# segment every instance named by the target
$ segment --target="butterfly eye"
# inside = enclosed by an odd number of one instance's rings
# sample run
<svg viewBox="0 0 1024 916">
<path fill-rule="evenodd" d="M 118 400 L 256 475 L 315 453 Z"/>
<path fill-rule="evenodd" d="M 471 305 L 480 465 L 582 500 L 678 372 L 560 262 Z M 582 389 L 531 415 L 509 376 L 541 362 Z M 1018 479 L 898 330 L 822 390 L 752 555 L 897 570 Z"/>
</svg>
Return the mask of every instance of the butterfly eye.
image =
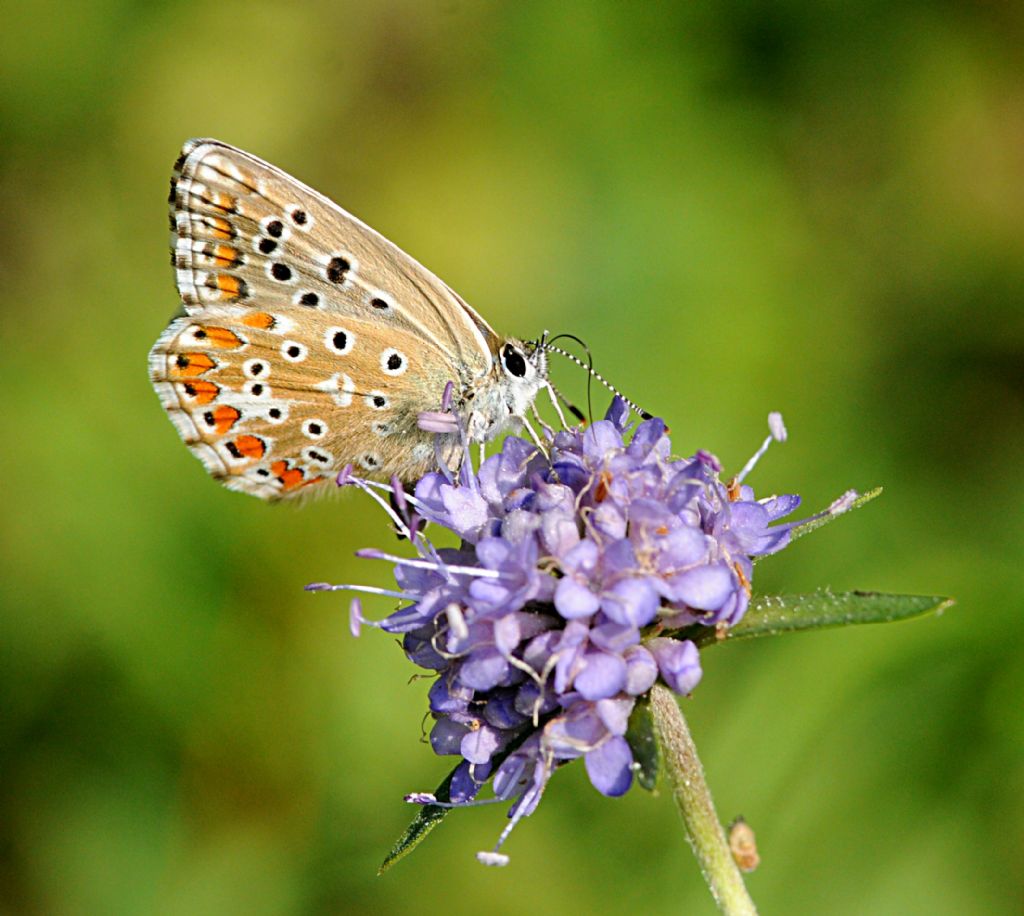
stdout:
<svg viewBox="0 0 1024 916">
<path fill-rule="evenodd" d="M 505 368 L 508 373 L 514 377 L 521 378 L 525 376 L 527 369 L 527 363 L 522 353 L 510 344 L 506 344 L 503 350 L 502 359 Z"/>
</svg>

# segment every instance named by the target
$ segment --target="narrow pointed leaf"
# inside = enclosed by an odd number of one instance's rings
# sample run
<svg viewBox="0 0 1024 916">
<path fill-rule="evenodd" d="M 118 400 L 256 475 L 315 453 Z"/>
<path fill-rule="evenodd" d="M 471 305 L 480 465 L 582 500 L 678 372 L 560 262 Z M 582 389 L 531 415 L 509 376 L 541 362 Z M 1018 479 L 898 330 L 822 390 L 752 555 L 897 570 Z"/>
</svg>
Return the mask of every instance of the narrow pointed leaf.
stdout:
<svg viewBox="0 0 1024 916">
<path fill-rule="evenodd" d="M 420 844 L 426 837 L 453 809 L 439 805 L 427 804 L 422 806 L 413 820 L 378 869 L 378 875 L 381 875 Z M 528 738 L 531 733 L 528 729 L 524 731 L 492 758 L 492 764 L 495 769 Z M 439 785 L 433 794 L 439 802 L 451 802 L 450 787 L 457 766 Z M 551 718 L 550 714 L 540 719 L 540 728 Z"/>
<path fill-rule="evenodd" d="M 767 636 L 797 631 L 858 624 L 892 622 L 930 613 L 941 613 L 955 603 L 950 597 L 902 595 L 858 591 L 836 594 L 826 591 L 806 595 L 756 596 L 743 619 L 735 627 L 721 632 L 704 628 L 687 628 L 678 635 L 693 639 L 701 646 L 737 639 Z"/>
<path fill-rule="evenodd" d="M 649 698 L 645 696 L 637 701 L 631 714 L 626 734 L 626 740 L 630 747 L 637 767 L 636 772 L 637 782 L 643 788 L 651 792 L 655 787 L 659 765 L 659 750 L 654 731 L 654 723 Z"/>
<path fill-rule="evenodd" d="M 378 870 L 378 877 L 418 846 L 452 809 L 436 805 L 427 804 L 420 807 L 420 810 L 382 863 Z M 450 800 L 450 787 L 454 769 L 442 782 L 434 793 L 435 798 L 446 802 Z"/>
<path fill-rule="evenodd" d="M 804 523 L 793 528 L 791 532 L 791 542 L 848 514 L 854 510 L 862 507 L 879 496 L 883 490 L 882 486 L 875 488 L 857 497 L 844 512 L 834 515 L 826 515 Z"/>
</svg>

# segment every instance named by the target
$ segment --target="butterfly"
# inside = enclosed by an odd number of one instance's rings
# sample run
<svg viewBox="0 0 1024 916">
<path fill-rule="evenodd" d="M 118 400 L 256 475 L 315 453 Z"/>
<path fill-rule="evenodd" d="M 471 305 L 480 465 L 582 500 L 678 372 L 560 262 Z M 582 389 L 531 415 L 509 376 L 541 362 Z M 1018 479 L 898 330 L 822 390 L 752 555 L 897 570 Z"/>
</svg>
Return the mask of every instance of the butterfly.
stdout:
<svg viewBox="0 0 1024 916">
<path fill-rule="evenodd" d="M 501 336 L 450 287 L 381 235 L 319 193 L 259 158 L 214 139 L 188 140 L 174 168 L 169 199 L 173 263 L 184 314 L 173 319 L 150 350 L 149 374 L 162 404 L 186 444 L 211 475 L 229 488 L 274 501 L 322 487 L 349 463 L 367 478 L 416 480 L 442 460 L 456 460 L 463 450 L 458 433 L 437 434 L 421 427 L 421 415 L 437 410 L 445 397 L 469 441 L 485 442 L 523 421 L 539 390 L 549 386 L 544 345 Z"/>
</svg>

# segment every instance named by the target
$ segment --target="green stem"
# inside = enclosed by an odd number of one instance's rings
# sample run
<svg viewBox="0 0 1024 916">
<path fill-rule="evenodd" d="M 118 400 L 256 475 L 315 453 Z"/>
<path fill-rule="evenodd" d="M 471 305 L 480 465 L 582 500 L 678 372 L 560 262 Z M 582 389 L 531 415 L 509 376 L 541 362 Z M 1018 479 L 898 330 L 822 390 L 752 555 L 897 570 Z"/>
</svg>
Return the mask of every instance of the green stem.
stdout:
<svg viewBox="0 0 1024 916">
<path fill-rule="evenodd" d="M 756 908 L 747 891 L 740 872 L 732 856 L 722 827 L 716 813 L 695 746 L 674 694 L 659 683 L 651 690 L 651 707 L 662 760 L 671 780 L 674 797 L 685 825 L 688 840 L 699 863 L 706 882 L 721 912 L 730 916 L 756 916 Z"/>
</svg>

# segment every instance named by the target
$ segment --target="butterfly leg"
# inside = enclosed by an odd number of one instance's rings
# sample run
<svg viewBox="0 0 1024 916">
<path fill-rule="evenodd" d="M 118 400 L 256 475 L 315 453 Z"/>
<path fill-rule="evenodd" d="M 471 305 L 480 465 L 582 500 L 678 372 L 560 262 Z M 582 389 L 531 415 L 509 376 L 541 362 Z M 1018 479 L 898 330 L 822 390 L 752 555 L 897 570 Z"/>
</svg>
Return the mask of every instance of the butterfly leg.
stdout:
<svg viewBox="0 0 1024 916">
<path fill-rule="evenodd" d="M 542 431 L 548 439 L 552 439 L 554 435 L 554 430 L 545 421 L 540 414 L 535 404 L 531 404 L 531 410 L 533 417 L 540 426 Z"/>
<path fill-rule="evenodd" d="M 569 425 L 563 412 L 559 400 L 560 395 L 551 383 L 547 382 L 544 387 L 557 415 L 563 429 L 567 429 Z"/>
<path fill-rule="evenodd" d="M 550 458 L 549 453 L 543 442 L 537 434 L 535 430 L 526 417 L 522 415 L 521 420 L 531 439 L 536 446 L 546 458 Z"/>
</svg>

